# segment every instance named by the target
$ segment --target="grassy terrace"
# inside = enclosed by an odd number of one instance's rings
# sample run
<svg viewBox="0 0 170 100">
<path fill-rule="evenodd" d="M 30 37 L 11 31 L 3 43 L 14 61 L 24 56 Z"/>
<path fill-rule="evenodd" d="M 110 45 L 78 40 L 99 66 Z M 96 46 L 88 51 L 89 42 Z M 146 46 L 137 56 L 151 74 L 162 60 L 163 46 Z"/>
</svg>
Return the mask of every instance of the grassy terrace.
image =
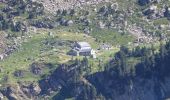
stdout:
<svg viewBox="0 0 170 100">
<path fill-rule="evenodd" d="M 34 61 L 35 61 L 39 58 L 41 46 L 41 43 L 40 43 L 44 38 L 44 36 L 42 35 L 36 35 L 32 38 L 27 39 L 27 42 L 22 43 L 22 44 L 21 48 L 12 54 L 7 58 L 4 60 L 0 62 L 3 69 L 3 71 L 0 75 L 3 76 L 3 75 L 7 75 L 9 76 L 9 80 L 11 80 L 8 82 L 14 81 L 13 75 L 12 75 L 15 70 L 17 69 L 24 70 L 28 71 L 29 70 L 28 68 L 30 64 Z M 28 77 L 24 79 L 33 80 L 34 80 L 34 77 L 30 76 L 31 77 L 27 76 Z M 30 60 L 27 59 L 32 59 Z"/>
<path fill-rule="evenodd" d="M 81 33 L 75 32 L 68 32 L 68 30 L 59 29 L 49 30 L 43 29 L 39 29 L 38 28 L 37 33 L 33 33 L 32 32 L 31 37 L 28 38 L 22 43 L 20 48 L 8 57 L 2 61 L 0 61 L 0 67 L 1 65 L 3 70 L 0 74 L 1 81 L 3 77 L 7 75 L 9 79 L 8 83 L 14 83 L 18 81 L 36 81 L 38 80 L 42 77 L 38 75 L 33 75 L 30 71 L 30 65 L 34 62 L 41 62 L 50 63 L 54 64 L 54 68 L 51 69 L 47 68 L 43 68 L 44 75 L 49 74 L 49 70 L 53 70 L 58 67 L 56 66 L 61 63 L 67 63 L 70 59 L 71 61 L 72 57 L 67 55 L 67 52 L 71 49 L 70 46 L 62 46 L 60 47 L 56 46 L 52 48 L 48 48 L 50 47 L 43 45 L 43 41 L 47 39 L 50 40 L 51 38 L 69 42 L 70 41 L 74 42 L 75 41 L 86 41 L 91 45 L 93 49 L 97 50 L 99 47 L 103 42 L 96 41 L 95 37 L 96 39 L 97 37 L 100 41 L 104 41 L 109 44 L 113 45 L 113 49 L 109 50 L 101 50 L 97 51 L 97 59 L 95 59 L 89 58 L 89 61 L 93 68 L 92 67 L 93 72 L 96 72 L 102 69 L 98 67 L 99 63 L 99 60 L 101 60 L 103 65 L 106 64 L 115 53 L 116 52 L 120 50 L 115 46 L 122 44 L 127 44 L 127 43 L 132 41 L 134 39 L 133 38 L 127 35 L 121 36 L 120 34 L 113 32 L 115 31 L 101 30 L 95 30 L 92 34 L 92 36 L 89 36 Z M 12 74 L 17 70 L 24 70 L 25 72 L 24 78 L 17 78 Z M 73 57 L 76 58 L 81 59 L 84 57 Z M 51 34 L 53 35 L 49 35 L 49 32 L 53 33 Z M 92 37 L 93 35 L 95 38 Z M 41 50 L 45 49 L 44 50 L 44 51 Z"/>
<path fill-rule="evenodd" d="M 135 39 L 130 35 L 126 34 L 123 35 L 119 33 L 114 31 L 115 30 L 101 29 L 94 29 L 92 33 L 92 36 L 96 38 L 101 42 L 104 42 L 109 43 L 113 45 L 124 45 L 129 43 L 127 42 L 131 42 Z"/>
</svg>

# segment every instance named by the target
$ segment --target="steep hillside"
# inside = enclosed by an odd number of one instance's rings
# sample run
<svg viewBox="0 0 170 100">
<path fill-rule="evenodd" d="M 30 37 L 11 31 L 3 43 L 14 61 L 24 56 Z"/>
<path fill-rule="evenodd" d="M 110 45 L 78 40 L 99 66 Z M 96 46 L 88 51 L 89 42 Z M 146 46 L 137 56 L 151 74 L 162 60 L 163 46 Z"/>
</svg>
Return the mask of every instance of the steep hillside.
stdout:
<svg viewBox="0 0 170 100">
<path fill-rule="evenodd" d="M 169 25 L 170 27 L 170 0 L 0 0 L 0 99 L 19 100 L 27 100 L 31 99 L 36 100 L 42 99 L 63 100 L 67 99 L 72 100 L 138 100 L 162 100 L 170 98 L 169 75 L 169 61 L 170 49 L 169 44 L 170 30 Z M 93 50 L 96 55 L 86 56 L 77 56 L 71 55 L 77 42 L 87 42 Z"/>
</svg>

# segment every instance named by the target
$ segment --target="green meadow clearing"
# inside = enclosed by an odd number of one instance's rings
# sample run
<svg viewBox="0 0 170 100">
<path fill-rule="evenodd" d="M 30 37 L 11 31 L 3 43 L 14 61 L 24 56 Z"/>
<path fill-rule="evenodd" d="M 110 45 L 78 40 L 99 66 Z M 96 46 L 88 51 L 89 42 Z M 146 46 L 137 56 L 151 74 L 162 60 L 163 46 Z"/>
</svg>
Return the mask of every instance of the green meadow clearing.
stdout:
<svg viewBox="0 0 170 100">
<path fill-rule="evenodd" d="M 3 77 L 6 76 L 8 77 L 8 83 L 14 83 L 18 81 L 38 81 L 42 76 L 37 75 L 33 75 L 30 71 L 30 67 L 33 62 L 48 63 L 52 64 L 54 68 L 48 69 L 50 68 L 43 68 L 43 75 L 48 75 L 50 71 L 51 71 L 58 67 L 58 64 L 66 63 L 71 60 L 74 59 L 81 59 L 84 57 L 72 57 L 66 54 L 70 49 L 71 51 L 71 44 L 72 44 L 77 41 L 85 41 L 89 43 L 96 52 L 97 58 L 95 59 L 89 57 L 89 61 L 92 66 L 92 72 L 96 72 L 100 70 L 102 70 L 98 67 L 99 63 L 99 59 L 100 61 L 102 60 L 103 65 L 109 61 L 111 57 L 113 57 L 116 52 L 120 49 L 116 46 L 118 45 L 127 43 L 127 41 L 131 41 L 131 37 L 127 38 L 126 36 L 121 37 L 120 35 L 110 31 L 101 31 L 106 33 L 102 34 L 101 32 L 97 34 L 93 37 L 82 33 L 77 33 L 60 30 L 54 30 L 38 29 L 36 33 L 31 33 L 31 37 L 29 37 L 25 38 L 24 42 L 21 43 L 21 47 L 18 49 L 8 57 L 6 58 L 2 61 L 0 61 L 0 65 L 2 68 L 2 72 L 0 73 L 1 83 L 3 83 Z M 99 35 L 101 40 L 105 41 L 113 46 L 111 50 L 97 50 L 102 43 L 103 43 L 96 41 L 95 37 L 99 37 L 96 35 Z M 43 44 L 45 40 L 53 41 L 57 40 L 61 41 L 65 41 L 65 43 L 70 45 L 58 46 L 47 46 Z M 24 70 L 25 72 L 24 78 L 21 79 L 14 76 L 13 73 L 17 70 Z M 117 40 L 112 37 L 120 37 L 121 40 Z M 50 36 L 49 33 L 53 33 Z M 100 31 L 95 31 L 98 32 Z M 108 34 L 110 35 L 105 35 Z M 108 42 L 111 41 L 113 42 Z"/>
</svg>

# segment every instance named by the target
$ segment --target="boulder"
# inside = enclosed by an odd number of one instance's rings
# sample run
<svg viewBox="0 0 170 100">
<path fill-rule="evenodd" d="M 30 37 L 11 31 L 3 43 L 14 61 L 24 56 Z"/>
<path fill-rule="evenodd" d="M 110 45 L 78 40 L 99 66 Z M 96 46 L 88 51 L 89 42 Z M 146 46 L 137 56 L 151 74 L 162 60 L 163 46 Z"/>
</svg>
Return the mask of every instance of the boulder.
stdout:
<svg viewBox="0 0 170 100">
<path fill-rule="evenodd" d="M 38 95 L 41 91 L 41 89 L 38 84 L 34 83 L 32 84 L 31 84 L 29 88 L 30 88 L 30 91 L 32 95 Z"/>
<path fill-rule="evenodd" d="M 4 98 L 3 94 L 0 92 L 0 100 L 3 100 Z"/>
<path fill-rule="evenodd" d="M 105 28 L 106 25 L 104 25 L 106 24 L 100 21 L 99 24 L 99 28 L 101 28 L 101 29 Z"/>
<path fill-rule="evenodd" d="M 37 63 L 33 63 L 31 66 L 31 72 L 36 75 L 41 75 L 43 72 L 42 68 L 44 65 Z"/>
<path fill-rule="evenodd" d="M 17 94 L 17 89 L 11 86 L 7 87 L 5 90 L 4 88 L 4 92 L 6 96 L 9 100 L 18 100 L 18 98 L 16 94 Z"/>
<path fill-rule="evenodd" d="M 32 67 L 31 70 L 33 74 L 38 75 L 42 74 L 42 69 L 39 67 Z"/>
<path fill-rule="evenodd" d="M 75 23 L 71 20 L 69 20 L 66 22 L 66 26 L 70 26 Z"/>
<path fill-rule="evenodd" d="M 24 77 L 24 71 L 22 70 L 18 70 L 14 72 L 14 76 L 19 77 Z"/>
<path fill-rule="evenodd" d="M 143 13 L 146 15 L 150 15 L 156 13 L 157 10 L 157 6 L 151 5 L 153 6 L 151 6 Z"/>
<path fill-rule="evenodd" d="M 116 2 L 117 3 L 113 3 L 111 6 L 111 8 L 115 11 L 117 11 L 119 7 L 118 3 Z"/>
<path fill-rule="evenodd" d="M 148 19 L 156 19 L 161 17 L 161 14 L 157 7 L 158 6 L 152 5 L 150 7 L 146 9 L 143 13 L 146 17 L 147 16 Z"/>
</svg>

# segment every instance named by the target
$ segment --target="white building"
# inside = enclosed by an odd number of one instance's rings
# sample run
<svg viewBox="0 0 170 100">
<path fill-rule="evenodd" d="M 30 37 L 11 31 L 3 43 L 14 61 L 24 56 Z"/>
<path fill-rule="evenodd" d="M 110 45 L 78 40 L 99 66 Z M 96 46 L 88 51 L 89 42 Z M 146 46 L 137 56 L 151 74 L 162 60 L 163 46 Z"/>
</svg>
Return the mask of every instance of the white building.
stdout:
<svg viewBox="0 0 170 100">
<path fill-rule="evenodd" d="M 73 50 L 77 53 L 76 55 L 90 56 L 91 55 L 91 51 L 92 49 L 90 45 L 91 44 L 89 44 L 86 42 L 77 42 L 75 45 Z"/>
<path fill-rule="evenodd" d="M 85 56 L 91 56 L 95 58 L 96 58 L 95 52 L 91 47 L 89 43 L 85 42 L 78 42 L 76 43 L 75 43 L 74 47 L 71 51 L 71 55 L 80 56 L 78 55 Z"/>
</svg>

